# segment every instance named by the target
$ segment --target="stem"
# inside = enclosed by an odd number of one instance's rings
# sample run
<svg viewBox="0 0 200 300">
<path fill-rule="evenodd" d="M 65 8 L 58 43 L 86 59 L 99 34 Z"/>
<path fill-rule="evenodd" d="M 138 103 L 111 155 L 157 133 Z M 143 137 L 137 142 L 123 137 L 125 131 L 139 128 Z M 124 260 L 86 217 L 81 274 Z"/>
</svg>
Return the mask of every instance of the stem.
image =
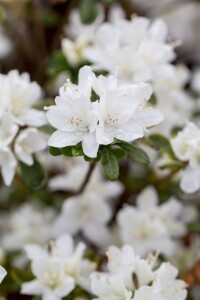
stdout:
<svg viewBox="0 0 200 300">
<path fill-rule="evenodd" d="M 84 192 L 85 189 L 88 183 L 89 182 L 95 168 L 96 164 L 92 164 L 92 162 L 89 167 L 85 178 L 78 191 L 73 193 L 72 192 L 72 196 L 76 196 L 82 194 L 80 193 Z"/>
</svg>

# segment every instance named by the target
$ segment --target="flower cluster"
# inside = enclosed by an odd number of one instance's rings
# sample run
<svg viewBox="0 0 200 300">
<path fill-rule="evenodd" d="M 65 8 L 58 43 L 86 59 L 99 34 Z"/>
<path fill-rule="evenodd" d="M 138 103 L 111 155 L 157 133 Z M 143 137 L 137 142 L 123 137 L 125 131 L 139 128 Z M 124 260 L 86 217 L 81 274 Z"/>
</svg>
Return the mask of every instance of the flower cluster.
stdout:
<svg viewBox="0 0 200 300">
<path fill-rule="evenodd" d="M 162 263 L 159 267 L 155 269 L 155 257 L 151 256 L 146 260 L 142 259 L 138 256 L 136 256 L 131 246 L 126 245 L 121 249 L 114 247 L 110 247 L 107 253 L 108 259 L 108 266 L 107 264 L 108 271 L 103 273 L 98 272 L 91 274 L 91 285 L 93 293 L 97 296 L 95 299 L 103 300 L 110 299 L 115 300 L 119 299 L 134 300 L 142 300 L 146 299 L 151 300 L 182 300 L 186 299 L 187 292 L 186 289 L 186 284 L 182 281 L 176 279 L 178 273 L 177 269 L 168 263 Z"/>
<path fill-rule="evenodd" d="M 51 241 L 49 245 L 50 251 L 46 250 L 36 245 L 26 245 L 26 252 L 31 262 L 33 274 L 37 278 L 32 281 L 23 284 L 21 292 L 27 295 L 40 295 L 45 300 L 53 299 L 58 300 L 71 293 L 76 285 L 83 286 L 84 289 L 89 289 L 89 281 L 88 276 L 95 269 L 95 264 L 86 259 L 83 258 L 85 247 L 84 243 L 79 243 L 75 249 L 73 239 L 68 235 L 62 235 L 55 242 Z"/>
<path fill-rule="evenodd" d="M 56 105 L 50 107 L 47 113 L 47 119 L 57 130 L 50 138 L 48 144 L 51 146 L 60 148 L 75 145 L 81 142 L 84 154 L 92 158 L 96 157 L 100 145 L 108 145 L 113 143 L 115 139 L 129 142 L 137 139 L 143 137 L 145 132 L 148 128 L 157 124 L 162 121 L 162 116 L 160 112 L 149 107 L 146 107 L 146 103 L 150 98 L 152 91 L 150 84 L 141 83 L 136 85 L 118 85 L 116 77 L 111 76 L 107 77 L 102 76 L 96 77 L 90 67 L 85 66 L 79 70 L 79 81 L 77 86 L 69 82 L 60 89 L 60 96 L 56 97 L 55 101 Z M 92 92 L 96 94 L 97 100 L 92 103 Z"/>
<path fill-rule="evenodd" d="M 27 165 L 31 165 L 34 163 L 33 154 L 46 148 L 46 136 L 36 128 L 46 124 L 45 114 L 33 107 L 41 96 L 41 89 L 37 83 L 31 82 L 28 74 L 26 73 L 20 75 L 16 70 L 10 72 L 6 75 L 0 74 L 1 87 L 0 94 L 0 163 L 2 176 L 6 185 L 10 185 L 14 177 L 17 165 L 17 160 L 19 160 Z"/>
<path fill-rule="evenodd" d="M 167 202 L 161 205 L 158 205 L 158 196 L 155 189 L 151 187 L 148 187 L 139 194 L 136 200 L 136 207 L 127 205 L 119 212 L 117 218 L 119 229 L 121 239 L 123 243 L 127 243 L 132 245 L 137 253 L 143 257 L 149 253 L 149 251 L 154 251 L 159 250 L 163 255 L 171 256 L 177 251 L 177 239 L 183 237 L 187 231 L 186 223 L 195 220 L 195 210 L 188 206 L 183 207 L 183 204 L 174 198 L 170 198 Z M 187 220 L 185 220 L 181 215 L 187 215 Z"/>
</svg>

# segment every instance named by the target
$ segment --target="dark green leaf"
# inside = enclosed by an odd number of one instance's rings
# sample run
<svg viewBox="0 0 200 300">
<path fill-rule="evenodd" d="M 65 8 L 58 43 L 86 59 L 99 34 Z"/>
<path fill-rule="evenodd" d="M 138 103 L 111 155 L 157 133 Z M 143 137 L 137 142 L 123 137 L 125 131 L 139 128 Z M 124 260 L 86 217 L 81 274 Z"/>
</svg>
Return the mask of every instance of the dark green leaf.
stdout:
<svg viewBox="0 0 200 300">
<path fill-rule="evenodd" d="M 112 152 L 115 156 L 117 159 L 117 160 L 121 160 L 123 158 L 127 155 L 127 153 L 124 149 L 118 148 L 112 148 Z"/>
<path fill-rule="evenodd" d="M 80 4 L 79 5 L 81 21 L 86 24 L 88 24 L 94 22 L 98 14 L 98 1 L 96 0 L 80 0 Z"/>
<path fill-rule="evenodd" d="M 125 150 L 130 158 L 135 162 L 141 164 L 148 165 L 150 162 L 150 160 L 147 154 L 143 149 L 139 148 L 132 144 L 123 142 L 118 145 Z"/>
<path fill-rule="evenodd" d="M 83 156 L 84 155 L 82 147 L 82 143 L 81 143 L 77 144 L 77 145 L 72 147 L 72 155 L 75 156 Z"/>
<path fill-rule="evenodd" d="M 68 146 L 66 147 L 60 148 L 61 153 L 65 156 L 68 156 L 73 157 L 72 150 L 73 147 L 72 146 Z"/>
<path fill-rule="evenodd" d="M 165 137 L 160 134 L 153 134 L 149 136 L 149 140 L 151 145 L 156 149 L 164 153 L 170 153 L 174 154 L 173 153 L 169 140 Z"/>
<path fill-rule="evenodd" d="M 107 147 L 106 147 L 101 150 L 101 161 L 102 171 L 105 177 L 110 180 L 113 181 L 118 179 L 119 175 L 119 167 L 117 159 L 113 153 L 112 154 L 112 150 Z"/>
<path fill-rule="evenodd" d="M 36 160 L 34 160 L 34 164 L 31 166 L 29 166 L 25 164 L 22 162 L 20 162 L 20 165 L 21 175 L 23 179 L 26 186 L 32 189 L 37 190 L 43 188 L 46 182 L 46 175 L 44 170 L 41 164 Z"/>
<path fill-rule="evenodd" d="M 57 156 L 61 155 L 61 152 L 59 148 L 51 147 L 49 147 L 49 153 L 53 156 Z"/>
</svg>

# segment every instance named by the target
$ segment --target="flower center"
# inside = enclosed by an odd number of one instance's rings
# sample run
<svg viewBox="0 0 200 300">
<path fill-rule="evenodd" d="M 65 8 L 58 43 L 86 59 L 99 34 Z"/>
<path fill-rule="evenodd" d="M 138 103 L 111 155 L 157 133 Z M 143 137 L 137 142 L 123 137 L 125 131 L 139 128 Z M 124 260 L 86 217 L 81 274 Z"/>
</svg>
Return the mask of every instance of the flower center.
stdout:
<svg viewBox="0 0 200 300">
<path fill-rule="evenodd" d="M 51 288 L 55 288 L 59 285 L 61 280 L 60 275 L 61 274 L 57 271 L 53 270 L 48 270 L 44 275 L 45 283 Z"/>
</svg>

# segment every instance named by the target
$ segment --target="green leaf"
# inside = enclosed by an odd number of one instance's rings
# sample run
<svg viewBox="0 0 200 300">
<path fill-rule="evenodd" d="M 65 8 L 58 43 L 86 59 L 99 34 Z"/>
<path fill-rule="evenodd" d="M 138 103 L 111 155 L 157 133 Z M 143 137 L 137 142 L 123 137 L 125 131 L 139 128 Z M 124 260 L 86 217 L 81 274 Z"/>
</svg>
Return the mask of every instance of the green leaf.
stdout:
<svg viewBox="0 0 200 300">
<path fill-rule="evenodd" d="M 188 224 L 188 228 L 190 232 L 199 233 L 200 233 L 200 222 L 193 222 Z"/>
<path fill-rule="evenodd" d="M 68 146 L 66 147 L 60 148 L 61 153 L 65 156 L 73 157 L 72 150 L 73 147 L 72 146 Z"/>
<path fill-rule="evenodd" d="M 60 50 L 55 50 L 52 55 L 47 59 L 47 74 L 54 77 L 61 73 L 62 72 L 69 71 L 70 66 L 66 58 Z"/>
<path fill-rule="evenodd" d="M 82 143 L 78 143 L 77 145 L 72 147 L 72 155 L 75 156 L 83 156 L 84 155 L 82 147 Z"/>
<path fill-rule="evenodd" d="M 117 159 L 117 160 L 121 160 L 123 158 L 127 155 L 127 153 L 124 149 L 120 148 L 112 148 L 112 152 L 115 156 Z"/>
<path fill-rule="evenodd" d="M 114 154 L 113 154 L 111 149 L 107 147 L 106 147 L 101 150 L 101 163 L 102 171 L 105 177 L 108 179 L 112 181 L 117 180 L 119 176 L 119 167 L 117 159 Z"/>
<path fill-rule="evenodd" d="M 139 148 L 132 144 L 124 142 L 120 143 L 119 146 L 125 150 L 130 158 L 135 162 L 141 164 L 148 165 L 150 162 L 150 160 L 147 154 L 143 149 Z"/>
<path fill-rule="evenodd" d="M 159 134 L 153 134 L 149 136 L 150 147 L 151 146 L 155 148 L 155 149 L 160 151 L 164 153 L 167 153 L 174 156 L 173 151 L 170 144 L 169 140 L 165 137 Z"/>
<path fill-rule="evenodd" d="M 19 284 L 20 285 L 25 282 L 30 281 L 34 279 L 34 277 L 30 269 L 29 269 L 25 271 L 18 268 L 14 268 L 11 272 L 11 276 L 15 283 Z"/>
<path fill-rule="evenodd" d="M 61 155 L 61 152 L 59 148 L 51 147 L 49 147 L 49 153 L 53 156 L 57 156 Z"/>
<path fill-rule="evenodd" d="M 98 1 L 96 0 L 81 0 L 79 5 L 81 21 L 86 24 L 88 24 L 94 22 L 98 14 Z"/>
<path fill-rule="evenodd" d="M 20 161 L 20 165 L 21 175 L 23 179 L 26 186 L 34 190 L 38 190 L 43 188 L 45 186 L 46 180 L 46 175 L 44 170 L 41 164 L 36 160 L 35 159 L 33 165 L 29 166 Z"/>
</svg>

